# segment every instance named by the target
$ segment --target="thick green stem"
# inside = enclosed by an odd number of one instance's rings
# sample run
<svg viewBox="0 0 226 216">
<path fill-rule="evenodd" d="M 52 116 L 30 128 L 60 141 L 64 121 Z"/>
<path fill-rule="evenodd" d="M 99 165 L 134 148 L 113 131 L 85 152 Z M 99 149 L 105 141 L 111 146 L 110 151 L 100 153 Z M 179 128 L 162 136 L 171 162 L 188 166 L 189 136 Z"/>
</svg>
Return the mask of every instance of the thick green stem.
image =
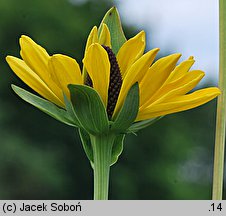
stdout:
<svg viewBox="0 0 226 216">
<path fill-rule="evenodd" d="M 111 160 L 112 148 L 115 137 L 116 136 L 110 135 L 112 134 L 109 134 L 105 135 L 91 136 L 91 141 L 93 152 L 94 168 L 93 166 L 94 172 L 94 200 L 107 200 L 108 198 L 109 179 L 110 169 Z"/>
<path fill-rule="evenodd" d="M 226 1 L 224 0 L 220 0 L 219 2 L 220 26 L 219 25 L 220 33 L 220 57 L 219 86 L 220 90 L 221 88 L 222 93 L 218 98 L 217 110 L 216 131 L 215 148 L 214 163 L 213 186 L 213 190 L 212 199 L 215 200 L 221 200 L 222 198 L 223 186 L 223 181 L 224 159 L 225 137 L 226 110 L 226 55 Z"/>
</svg>

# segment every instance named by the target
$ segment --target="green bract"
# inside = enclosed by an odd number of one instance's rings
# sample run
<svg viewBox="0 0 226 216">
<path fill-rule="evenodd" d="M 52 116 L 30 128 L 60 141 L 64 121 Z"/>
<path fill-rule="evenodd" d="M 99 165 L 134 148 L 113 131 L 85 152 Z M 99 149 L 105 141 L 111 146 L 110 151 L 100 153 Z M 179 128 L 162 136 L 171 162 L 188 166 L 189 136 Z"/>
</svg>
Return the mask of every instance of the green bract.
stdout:
<svg viewBox="0 0 226 216">
<path fill-rule="evenodd" d="M 65 110 L 60 108 L 54 104 L 48 101 L 29 92 L 17 86 L 13 85 L 12 84 L 12 88 L 17 95 L 27 102 L 36 107 L 45 113 L 51 116 L 57 120 L 68 125 L 77 127 L 77 122 L 74 121 L 73 116 Z"/>
<path fill-rule="evenodd" d="M 125 132 L 132 124 L 135 120 L 136 119 L 139 107 L 139 88 L 138 83 L 135 83 L 131 88 L 128 93 L 123 105 L 120 111 L 116 117 L 112 124 L 112 130 L 118 131 L 122 133 L 126 133 Z"/>
<path fill-rule="evenodd" d="M 106 111 L 103 103 L 100 97 L 96 91 L 94 89 L 87 86 L 79 85 L 69 85 L 69 89 L 71 94 L 71 99 L 74 109 L 75 114 L 79 121 L 82 127 L 89 133 L 94 135 L 97 134 L 108 133 L 109 127 L 108 119 Z"/>
<path fill-rule="evenodd" d="M 106 111 L 100 97 L 96 91 L 89 87 L 85 86 L 73 85 L 68 85 L 71 93 L 71 100 L 74 107 L 74 112 L 80 124 L 80 129 L 79 131 L 83 146 L 87 156 L 91 162 L 92 165 L 93 161 L 93 153 L 91 144 L 90 135 L 98 136 L 111 134 L 110 135 L 115 137 L 113 143 L 111 164 L 114 164 L 117 160 L 122 151 L 123 147 L 123 142 L 127 129 L 131 126 L 137 115 L 139 104 L 139 90 L 138 85 L 136 82 L 131 88 L 127 96 L 123 106 L 117 117 L 115 121 L 109 121 L 107 115 Z"/>
</svg>

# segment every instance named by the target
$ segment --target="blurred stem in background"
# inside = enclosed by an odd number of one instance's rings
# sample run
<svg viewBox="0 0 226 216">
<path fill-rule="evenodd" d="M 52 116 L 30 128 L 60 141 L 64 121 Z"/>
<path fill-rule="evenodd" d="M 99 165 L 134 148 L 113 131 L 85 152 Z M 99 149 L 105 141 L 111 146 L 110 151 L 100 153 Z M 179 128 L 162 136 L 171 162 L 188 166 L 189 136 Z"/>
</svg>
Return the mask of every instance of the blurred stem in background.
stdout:
<svg viewBox="0 0 226 216">
<path fill-rule="evenodd" d="M 219 25 L 220 35 L 220 52 L 219 83 L 219 87 L 223 93 L 218 97 L 217 112 L 216 129 L 215 148 L 214 163 L 213 186 L 213 190 L 212 199 L 215 200 L 222 200 L 223 193 L 224 161 L 225 134 L 226 109 L 226 73 L 226 60 L 225 62 L 226 54 L 226 1 L 224 0 L 219 0 L 219 12 L 220 22 L 219 20 L 220 26 Z"/>
</svg>

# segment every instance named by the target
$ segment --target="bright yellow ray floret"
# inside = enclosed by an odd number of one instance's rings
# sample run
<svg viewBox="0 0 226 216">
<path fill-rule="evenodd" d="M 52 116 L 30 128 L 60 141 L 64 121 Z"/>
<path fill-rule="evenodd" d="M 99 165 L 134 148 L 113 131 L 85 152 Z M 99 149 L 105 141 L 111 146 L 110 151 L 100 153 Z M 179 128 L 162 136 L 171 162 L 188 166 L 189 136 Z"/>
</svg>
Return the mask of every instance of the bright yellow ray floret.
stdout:
<svg viewBox="0 0 226 216">
<path fill-rule="evenodd" d="M 153 62 L 159 49 L 158 48 L 151 50 L 144 54 L 145 44 L 145 32 L 142 31 L 135 36 L 124 43 L 120 49 L 116 56 L 122 78 L 122 84 L 113 115 L 113 119 L 116 116 L 122 106 L 128 91 L 135 82 L 139 82 L 140 103 L 138 115 L 136 121 L 144 120 L 197 107 L 211 100 L 220 94 L 220 90 L 216 87 L 207 88 L 189 93 L 199 82 L 205 74 L 199 70 L 195 70 L 189 71 L 194 62 L 193 56 L 178 65 L 177 64 L 181 54 L 174 54 L 161 58 L 154 63 Z M 83 60 L 84 68 L 82 73 L 78 64 L 75 59 L 64 55 L 58 54 L 50 56 L 47 51 L 28 37 L 23 35 L 20 39 L 21 53 L 22 60 L 12 56 L 7 56 L 6 59 L 11 68 L 19 78 L 43 97 L 61 107 L 64 108 L 64 104 L 63 93 L 70 99 L 70 94 L 67 88 L 68 84 L 75 84 L 84 85 L 87 72 L 91 79 L 93 87 L 99 94 L 105 106 L 107 107 L 108 99 L 108 89 L 109 85 L 111 64 L 107 52 L 102 45 L 111 47 L 111 42 L 110 33 L 107 26 L 104 23 L 99 38 L 97 32 L 97 26 L 92 29 L 87 41 L 85 52 L 85 56 Z"/>
</svg>

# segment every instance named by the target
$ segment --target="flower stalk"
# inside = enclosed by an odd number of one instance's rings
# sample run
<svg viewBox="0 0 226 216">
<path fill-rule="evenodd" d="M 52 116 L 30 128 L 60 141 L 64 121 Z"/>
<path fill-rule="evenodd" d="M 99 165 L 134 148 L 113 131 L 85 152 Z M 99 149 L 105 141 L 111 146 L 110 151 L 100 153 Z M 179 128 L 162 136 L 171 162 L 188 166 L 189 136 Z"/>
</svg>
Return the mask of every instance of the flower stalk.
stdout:
<svg viewBox="0 0 226 216">
<path fill-rule="evenodd" d="M 94 163 L 93 161 L 94 177 L 94 200 L 107 200 L 108 198 L 109 181 L 109 177 L 111 161 L 112 149 L 115 138 L 115 136 L 111 134 L 105 134 L 107 135 L 90 136 L 92 148 L 93 150 L 93 155 Z"/>
<path fill-rule="evenodd" d="M 219 28 L 220 32 L 220 56 L 219 79 L 219 89 L 220 87 L 222 93 L 221 94 L 218 99 L 217 109 L 216 130 L 215 146 L 214 161 L 213 185 L 212 194 L 212 199 L 215 200 L 222 200 L 223 193 L 224 161 L 225 138 L 225 134 L 226 112 L 226 76 L 226 60 L 225 62 L 226 54 L 226 1 L 224 0 L 220 0 L 219 3 L 219 13 L 220 21 L 219 19 L 220 24 Z"/>
</svg>

